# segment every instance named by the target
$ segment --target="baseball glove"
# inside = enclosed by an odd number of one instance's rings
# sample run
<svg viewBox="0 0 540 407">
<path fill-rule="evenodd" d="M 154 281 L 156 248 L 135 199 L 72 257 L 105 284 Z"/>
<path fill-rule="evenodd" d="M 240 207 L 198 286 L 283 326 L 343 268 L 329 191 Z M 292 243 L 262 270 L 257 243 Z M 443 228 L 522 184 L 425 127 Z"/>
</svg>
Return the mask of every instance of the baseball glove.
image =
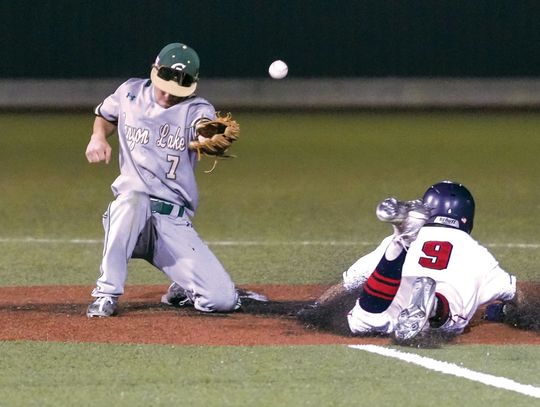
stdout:
<svg viewBox="0 0 540 407">
<path fill-rule="evenodd" d="M 189 149 L 198 151 L 199 160 L 202 154 L 218 158 L 229 158 L 234 156 L 226 154 L 229 148 L 239 137 L 240 128 L 238 123 L 232 119 L 231 114 L 221 115 L 218 113 L 214 120 L 203 118 L 195 125 L 196 139 L 189 143 Z"/>
</svg>

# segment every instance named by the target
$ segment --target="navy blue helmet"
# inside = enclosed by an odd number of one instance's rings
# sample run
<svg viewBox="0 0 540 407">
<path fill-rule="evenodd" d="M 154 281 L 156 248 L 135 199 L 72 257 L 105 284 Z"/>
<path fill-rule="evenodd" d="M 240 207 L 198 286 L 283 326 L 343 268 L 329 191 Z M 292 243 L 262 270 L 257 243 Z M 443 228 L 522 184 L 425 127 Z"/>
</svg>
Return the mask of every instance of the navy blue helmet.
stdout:
<svg viewBox="0 0 540 407">
<path fill-rule="evenodd" d="M 424 204 L 431 210 L 430 217 L 426 224 L 439 224 L 460 229 L 470 234 L 473 227 L 473 223 L 475 207 L 475 203 L 472 195 L 466 187 L 461 184 L 449 181 L 443 181 L 429 187 L 423 197 Z"/>
</svg>

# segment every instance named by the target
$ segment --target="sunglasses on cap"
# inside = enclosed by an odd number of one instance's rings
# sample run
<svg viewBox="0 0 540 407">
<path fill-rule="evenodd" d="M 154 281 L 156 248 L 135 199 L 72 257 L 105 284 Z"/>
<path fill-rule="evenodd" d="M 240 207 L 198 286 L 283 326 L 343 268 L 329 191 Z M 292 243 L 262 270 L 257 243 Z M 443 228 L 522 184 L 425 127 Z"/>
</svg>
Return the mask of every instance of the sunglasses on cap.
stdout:
<svg viewBox="0 0 540 407">
<path fill-rule="evenodd" d="M 182 86 L 187 87 L 192 85 L 196 80 L 194 77 L 185 72 L 179 70 L 164 66 L 159 66 L 154 64 L 152 67 L 157 69 L 157 76 L 162 79 L 166 81 L 173 81 L 177 83 Z"/>
</svg>

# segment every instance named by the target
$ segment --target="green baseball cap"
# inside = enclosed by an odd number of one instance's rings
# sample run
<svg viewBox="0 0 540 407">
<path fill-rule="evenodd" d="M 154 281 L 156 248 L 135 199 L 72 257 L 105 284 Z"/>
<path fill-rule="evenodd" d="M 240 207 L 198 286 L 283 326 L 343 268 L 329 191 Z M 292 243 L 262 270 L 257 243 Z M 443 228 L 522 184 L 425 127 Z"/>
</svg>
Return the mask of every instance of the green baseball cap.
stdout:
<svg viewBox="0 0 540 407">
<path fill-rule="evenodd" d="M 161 90 L 170 94 L 181 97 L 186 97 L 194 93 L 197 86 L 200 62 L 197 54 L 193 49 L 186 45 L 181 43 L 170 43 L 161 50 L 152 67 L 151 76 L 152 83 Z"/>
</svg>

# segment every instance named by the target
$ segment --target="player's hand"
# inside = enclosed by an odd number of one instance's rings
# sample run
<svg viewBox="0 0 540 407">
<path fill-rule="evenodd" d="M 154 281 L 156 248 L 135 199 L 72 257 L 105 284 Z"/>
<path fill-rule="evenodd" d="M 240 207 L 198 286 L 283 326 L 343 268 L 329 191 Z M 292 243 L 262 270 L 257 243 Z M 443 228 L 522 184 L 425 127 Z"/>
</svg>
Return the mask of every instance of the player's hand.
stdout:
<svg viewBox="0 0 540 407">
<path fill-rule="evenodd" d="M 112 149 L 110 145 L 105 138 L 97 135 L 93 134 L 89 143 L 86 150 L 86 156 L 87 160 L 91 163 L 98 163 L 104 160 L 107 165 L 110 161 L 111 157 Z"/>
</svg>

